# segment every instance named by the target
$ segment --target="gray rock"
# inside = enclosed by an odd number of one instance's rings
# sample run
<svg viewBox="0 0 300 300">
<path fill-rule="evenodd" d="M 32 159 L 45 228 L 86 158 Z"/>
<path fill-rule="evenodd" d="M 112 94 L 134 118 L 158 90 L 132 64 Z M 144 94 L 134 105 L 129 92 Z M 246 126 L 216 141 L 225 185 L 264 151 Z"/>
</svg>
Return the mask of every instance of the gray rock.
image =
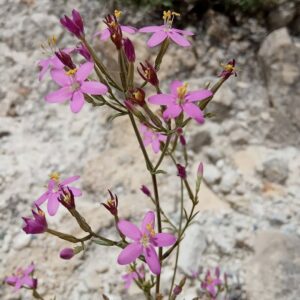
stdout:
<svg viewBox="0 0 300 300">
<path fill-rule="evenodd" d="M 284 184 L 288 177 L 289 173 L 289 169 L 287 164 L 284 160 L 276 158 L 275 158 L 268 160 L 263 163 L 263 169 L 262 173 L 263 177 L 272 182 L 277 183 Z"/>
<path fill-rule="evenodd" d="M 238 178 L 238 177 L 237 173 L 232 170 L 229 170 L 225 172 L 225 174 L 222 178 L 222 179 L 220 183 L 220 188 L 222 192 L 226 193 L 226 194 L 231 192 L 234 188 L 237 182 Z"/>
<path fill-rule="evenodd" d="M 198 153 L 203 147 L 203 146 L 210 145 L 212 141 L 212 139 L 210 133 L 207 131 L 206 131 L 197 132 L 197 133 L 191 137 L 190 142 L 189 144 L 194 153 Z"/>
<path fill-rule="evenodd" d="M 204 180 L 209 184 L 213 184 L 219 181 L 221 177 L 221 172 L 215 166 L 211 165 L 205 165 L 205 167 Z"/>
<path fill-rule="evenodd" d="M 284 235 L 275 231 L 265 231 L 258 234 L 254 243 L 255 247 L 255 254 L 247 266 L 246 284 L 246 288 L 248 299 L 252 300 L 256 299 L 271 300 L 277 299 L 292 300 L 298 299 L 300 294 L 300 287 L 299 283 L 300 279 L 300 258 L 299 253 L 300 243 L 300 239 L 293 236 Z"/>
<path fill-rule="evenodd" d="M 20 232 L 13 240 L 13 248 L 16 250 L 20 250 L 28 246 L 31 240 L 31 236 L 24 233 L 25 232 Z"/>
</svg>

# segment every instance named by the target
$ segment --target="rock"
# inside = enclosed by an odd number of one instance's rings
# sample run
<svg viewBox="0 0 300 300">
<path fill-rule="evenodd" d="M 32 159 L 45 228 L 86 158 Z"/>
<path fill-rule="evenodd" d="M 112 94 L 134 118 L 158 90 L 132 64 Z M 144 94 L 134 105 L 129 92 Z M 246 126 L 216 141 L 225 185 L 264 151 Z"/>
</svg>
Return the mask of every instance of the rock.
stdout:
<svg viewBox="0 0 300 300">
<path fill-rule="evenodd" d="M 282 159 L 274 158 L 269 160 L 268 160 L 263 163 L 263 169 L 262 173 L 263 177 L 270 181 L 275 183 L 284 184 L 288 177 L 289 171 L 288 164 Z"/>
<path fill-rule="evenodd" d="M 199 269 L 201 265 L 201 261 L 199 258 L 206 248 L 207 247 L 205 235 L 201 228 L 199 224 L 195 224 L 187 229 L 185 237 L 181 244 L 181 249 L 178 264 L 181 269 L 188 274 L 192 273 L 191 272 Z"/>
<path fill-rule="evenodd" d="M 20 232 L 13 240 L 13 248 L 16 250 L 21 250 L 29 245 L 29 244 L 31 240 L 31 236 L 24 233 L 25 232 Z"/>
<path fill-rule="evenodd" d="M 249 143 L 250 136 L 249 135 L 247 131 L 241 128 L 239 128 L 231 132 L 230 133 L 230 138 L 233 143 L 237 145 L 244 145 Z"/>
<path fill-rule="evenodd" d="M 255 251 L 255 255 L 249 262 L 246 269 L 246 288 L 248 299 L 257 299 L 272 300 L 276 299 L 293 300 L 298 299 L 300 292 L 300 288 L 299 284 L 300 278 L 300 259 L 299 255 L 300 239 L 289 235 L 284 235 L 276 231 L 266 231 L 262 232 L 259 232 L 254 243 Z"/>
<path fill-rule="evenodd" d="M 223 176 L 221 181 L 220 183 L 220 187 L 221 191 L 225 193 L 226 194 L 231 192 L 234 188 L 237 182 L 238 178 L 238 177 L 237 173 L 232 170 L 227 170 L 229 171 L 226 171 L 224 176 Z"/>
<path fill-rule="evenodd" d="M 193 153 L 197 153 L 204 147 L 202 146 L 210 145 L 212 141 L 212 140 L 211 136 L 209 132 L 202 130 L 204 131 L 198 132 L 190 138 L 190 144 L 189 142 L 190 148 L 195 152 Z"/>
<path fill-rule="evenodd" d="M 215 166 L 211 165 L 205 165 L 205 167 L 204 180 L 210 185 L 215 183 L 218 182 L 221 177 L 221 172 Z"/>
</svg>

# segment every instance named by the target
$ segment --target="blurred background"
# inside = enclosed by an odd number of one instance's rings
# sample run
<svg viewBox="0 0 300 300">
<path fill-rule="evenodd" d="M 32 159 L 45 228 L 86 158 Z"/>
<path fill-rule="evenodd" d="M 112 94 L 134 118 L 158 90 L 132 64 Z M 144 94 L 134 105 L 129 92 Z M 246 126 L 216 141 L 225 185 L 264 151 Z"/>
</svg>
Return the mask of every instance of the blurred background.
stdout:
<svg viewBox="0 0 300 300">
<path fill-rule="evenodd" d="M 86 104 L 78 115 L 71 114 L 68 104 L 49 105 L 44 100 L 44 96 L 56 87 L 47 76 L 41 83 L 38 79 L 37 61 L 45 56 L 39 47 L 51 35 L 57 35 L 59 47 L 75 46 L 76 41 L 60 25 L 59 18 L 76 7 L 83 16 L 87 36 L 112 72 L 116 71 L 116 53 L 110 41 L 102 42 L 92 36 L 103 27 L 103 17 L 117 8 L 123 11 L 121 23 L 138 27 L 162 24 L 162 11 L 169 8 L 182 14 L 175 20 L 174 27 L 195 31 L 192 48 L 184 49 L 172 44 L 166 55 L 159 72 L 163 91 L 167 93 L 169 83 L 174 79 L 186 81 L 191 89 L 201 88 L 208 82 L 215 82 L 221 69 L 220 65 L 235 57 L 239 76 L 230 78 L 216 95 L 207 111 L 215 114 L 201 126 L 191 123 L 186 133 L 191 161 L 187 172 L 194 179 L 198 163 L 204 161 L 204 180 L 200 195 L 199 215 L 187 234 L 181 250 L 178 281 L 183 275 L 218 266 L 229 274 L 230 300 L 272 300 L 276 299 L 297 300 L 300 294 L 300 201 L 300 133 L 300 2 L 296 0 L 214 0 L 158 1 L 34 0 L 0 0 L 0 79 L 0 193 L 0 273 L 2 278 L 12 273 L 19 266 L 26 266 L 32 261 L 36 262 L 41 293 L 48 299 L 97 300 L 103 292 L 113 299 L 143 299 L 136 288 L 125 291 L 120 275 L 127 271 L 115 263 L 119 249 L 90 245 L 85 253 L 67 261 L 59 259 L 59 251 L 69 245 L 47 235 L 31 236 L 22 232 L 22 216 L 29 216 L 31 205 L 43 192 L 50 172 L 59 171 L 63 179 L 76 174 L 82 177 L 76 186 L 83 190 L 83 196 L 77 199 L 78 208 L 95 230 L 109 237 L 115 236 L 112 219 L 100 204 L 108 198 L 108 188 L 118 195 L 120 203 L 120 215 L 136 222 L 153 206 L 139 190 L 142 184 L 150 185 L 150 179 L 145 172 L 144 161 L 128 121 L 125 117 L 109 122 L 110 111 L 105 108 L 94 108 Z M 166 159 L 163 166 L 169 175 L 159 178 L 162 205 L 174 221 L 178 221 L 179 182 L 172 164 Z M 48 221 L 52 228 L 82 236 L 75 223 L 61 207 L 59 213 Z M 159 49 L 146 49 L 147 34 L 137 34 L 130 37 L 135 44 L 138 61 L 146 58 L 153 61 Z M 0 299 L 32 299 L 29 292 L 14 293 L 9 286 L 1 286 Z M 183 300 L 201 296 L 199 282 L 188 280 Z M 172 273 L 170 260 L 166 266 L 162 282 L 163 289 L 168 289 Z"/>
</svg>

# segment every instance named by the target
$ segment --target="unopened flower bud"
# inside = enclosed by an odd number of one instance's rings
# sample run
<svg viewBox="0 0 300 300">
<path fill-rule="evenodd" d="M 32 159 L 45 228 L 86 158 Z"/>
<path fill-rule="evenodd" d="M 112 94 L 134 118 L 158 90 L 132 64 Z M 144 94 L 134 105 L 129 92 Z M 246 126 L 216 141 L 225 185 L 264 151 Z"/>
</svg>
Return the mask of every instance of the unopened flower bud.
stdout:
<svg viewBox="0 0 300 300">
<path fill-rule="evenodd" d="M 140 63 L 141 69 L 142 69 L 141 71 L 138 67 L 137 70 L 138 72 L 143 79 L 148 82 L 154 86 L 158 86 L 159 84 L 159 79 L 158 81 L 157 73 L 154 67 L 147 61 L 146 60 L 145 64 Z"/>
<path fill-rule="evenodd" d="M 114 196 L 110 190 L 108 190 L 108 191 L 110 195 L 110 199 L 106 201 L 108 202 L 106 203 L 101 203 L 113 216 L 117 216 L 118 214 L 118 198 L 115 194 Z"/>
<path fill-rule="evenodd" d="M 62 189 L 62 194 L 60 195 L 58 199 L 60 203 L 64 206 L 69 210 L 75 209 L 75 204 L 74 195 L 72 191 L 69 187 Z"/>
<path fill-rule="evenodd" d="M 132 102 L 141 106 L 144 106 L 145 104 L 145 93 L 143 89 L 139 88 L 134 88 L 136 89 L 132 89 L 128 92 L 130 93 L 129 98 Z"/>
<path fill-rule="evenodd" d="M 110 31 L 110 36 L 112 41 L 115 45 L 117 49 L 121 49 L 123 44 L 122 39 L 122 31 L 117 19 L 115 15 L 107 15 L 104 22 L 107 26 L 109 31 Z"/>
<path fill-rule="evenodd" d="M 60 61 L 69 69 L 72 70 L 76 69 L 76 65 L 73 62 L 71 56 L 67 53 L 60 49 L 60 50 L 55 52 L 55 54 Z"/>
<path fill-rule="evenodd" d="M 74 249 L 70 248 L 65 248 L 61 250 L 60 254 L 60 258 L 67 260 L 71 259 L 75 254 L 74 251 Z"/>
<path fill-rule="evenodd" d="M 219 75 L 219 77 L 223 77 L 225 80 L 229 78 L 231 75 L 235 75 L 236 78 L 237 74 L 235 65 L 236 63 L 235 59 L 233 59 L 226 64 L 222 64 L 223 70 Z"/>
<path fill-rule="evenodd" d="M 65 15 L 64 17 L 60 19 L 60 23 L 71 33 L 75 35 L 77 38 L 81 38 L 84 37 L 84 27 L 83 20 L 80 14 L 77 10 L 73 9 L 72 12 L 72 19 Z"/>
<path fill-rule="evenodd" d="M 124 49 L 125 54 L 129 62 L 135 62 L 135 51 L 134 46 L 130 39 L 129 38 L 125 38 L 127 39 L 124 39 L 123 43 Z"/>
<path fill-rule="evenodd" d="M 186 180 L 186 171 L 185 167 L 180 164 L 177 164 L 177 168 L 178 174 L 177 174 L 180 178 L 184 180 L 185 178 Z"/>
<path fill-rule="evenodd" d="M 141 190 L 146 196 L 151 197 L 151 193 L 149 189 L 144 185 L 142 185 L 141 188 Z"/>
<path fill-rule="evenodd" d="M 204 169 L 203 168 L 203 164 L 201 161 L 198 167 L 197 174 L 197 176 L 202 178 L 203 176 Z"/>
<path fill-rule="evenodd" d="M 176 297 L 177 296 L 182 292 L 182 288 L 178 285 L 175 285 L 174 290 L 173 288 L 173 293 Z"/>
</svg>

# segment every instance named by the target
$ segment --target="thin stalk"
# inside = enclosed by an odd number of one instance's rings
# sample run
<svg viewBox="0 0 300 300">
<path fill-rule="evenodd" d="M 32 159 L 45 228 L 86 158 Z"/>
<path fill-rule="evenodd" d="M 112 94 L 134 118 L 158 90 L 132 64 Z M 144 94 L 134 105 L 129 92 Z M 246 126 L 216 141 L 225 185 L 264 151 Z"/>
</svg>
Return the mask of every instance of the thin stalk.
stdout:
<svg viewBox="0 0 300 300">
<path fill-rule="evenodd" d="M 77 238 L 72 235 L 68 234 L 62 233 L 58 231 L 48 228 L 46 232 L 53 235 L 65 240 L 66 240 L 73 243 L 83 242 L 89 240 L 92 236 L 92 234 L 90 234 L 82 238 Z"/>
<path fill-rule="evenodd" d="M 32 296 L 37 299 L 44 300 L 44 298 L 38 293 L 36 289 L 33 289 L 32 292 Z"/>
<path fill-rule="evenodd" d="M 171 135 L 170 134 L 167 138 L 166 142 L 163 149 L 158 161 L 157 162 L 154 168 L 154 171 L 158 171 L 157 170 L 162 162 L 167 152 L 169 144 L 171 139 Z"/>
<path fill-rule="evenodd" d="M 183 180 L 181 180 L 181 190 L 180 207 L 180 217 L 178 235 L 178 240 L 180 239 L 181 235 L 182 224 L 183 218 L 183 208 L 184 210 L 183 203 Z M 179 243 L 176 252 L 176 254 L 174 270 L 173 274 L 172 281 L 169 293 L 169 300 L 171 297 L 173 288 L 176 276 L 177 270 L 179 253 L 180 249 L 180 245 Z"/>
</svg>

